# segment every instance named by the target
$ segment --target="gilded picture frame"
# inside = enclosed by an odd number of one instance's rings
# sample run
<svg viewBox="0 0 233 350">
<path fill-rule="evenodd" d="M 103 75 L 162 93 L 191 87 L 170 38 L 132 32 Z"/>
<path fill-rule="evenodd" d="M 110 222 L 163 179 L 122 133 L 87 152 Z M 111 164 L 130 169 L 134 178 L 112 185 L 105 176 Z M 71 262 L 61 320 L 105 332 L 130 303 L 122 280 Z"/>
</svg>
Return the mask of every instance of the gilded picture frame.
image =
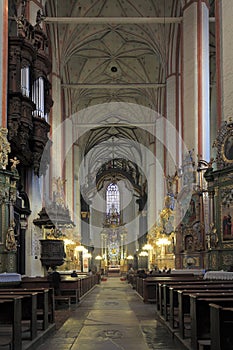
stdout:
<svg viewBox="0 0 233 350">
<path fill-rule="evenodd" d="M 226 136 L 223 141 L 222 146 L 222 155 L 223 159 L 226 163 L 233 164 L 233 130 L 230 130 L 232 131 L 228 134 Z"/>
<path fill-rule="evenodd" d="M 231 205 L 226 205 L 228 206 L 222 205 L 221 216 L 221 226 L 222 240 L 225 241 L 233 241 L 233 221 L 232 223 L 233 215 L 233 204 Z"/>
</svg>

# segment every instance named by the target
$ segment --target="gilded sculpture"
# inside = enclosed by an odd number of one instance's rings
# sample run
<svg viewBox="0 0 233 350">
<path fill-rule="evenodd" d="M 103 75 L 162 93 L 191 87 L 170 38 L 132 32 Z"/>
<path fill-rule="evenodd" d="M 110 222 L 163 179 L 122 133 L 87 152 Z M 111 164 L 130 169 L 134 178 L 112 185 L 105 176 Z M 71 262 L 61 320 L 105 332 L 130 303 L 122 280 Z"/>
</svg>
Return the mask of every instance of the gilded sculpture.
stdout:
<svg viewBox="0 0 233 350">
<path fill-rule="evenodd" d="M 7 165 L 8 165 L 8 155 L 11 151 L 10 143 L 8 142 L 7 137 L 8 130 L 5 128 L 1 128 L 0 131 L 0 167 L 5 170 Z"/>
</svg>

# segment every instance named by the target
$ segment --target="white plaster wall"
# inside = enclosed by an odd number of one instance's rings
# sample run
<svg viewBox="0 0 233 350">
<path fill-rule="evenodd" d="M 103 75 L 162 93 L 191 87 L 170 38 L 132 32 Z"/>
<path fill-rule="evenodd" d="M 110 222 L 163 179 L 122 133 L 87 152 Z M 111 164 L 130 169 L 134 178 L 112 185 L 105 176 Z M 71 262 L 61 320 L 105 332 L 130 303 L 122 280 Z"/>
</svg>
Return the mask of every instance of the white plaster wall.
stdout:
<svg viewBox="0 0 233 350">
<path fill-rule="evenodd" d="M 220 1 L 222 18 L 221 19 L 221 27 L 222 31 L 221 44 L 221 52 L 222 56 L 221 58 L 222 80 L 222 114 L 223 120 L 228 120 L 228 118 L 233 116 L 233 83 L 232 85 L 233 78 L 233 41 L 232 37 L 233 29 L 233 20 L 232 22 L 233 14 L 233 6 L 232 0 L 224 0 Z"/>
<path fill-rule="evenodd" d="M 28 228 L 26 232 L 26 238 L 25 236 L 26 244 L 26 270 L 25 272 L 27 276 L 44 276 L 44 269 L 41 264 L 40 257 L 40 244 L 39 240 L 43 238 L 42 235 L 42 231 L 37 227 L 33 223 L 33 219 L 38 218 L 38 214 L 42 208 L 42 197 L 41 190 L 42 190 L 40 182 L 42 181 L 42 178 L 39 179 L 36 175 L 34 175 L 33 171 L 29 171 L 27 179 L 27 191 L 30 202 L 31 208 L 32 211 L 28 221 Z"/>
</svg>

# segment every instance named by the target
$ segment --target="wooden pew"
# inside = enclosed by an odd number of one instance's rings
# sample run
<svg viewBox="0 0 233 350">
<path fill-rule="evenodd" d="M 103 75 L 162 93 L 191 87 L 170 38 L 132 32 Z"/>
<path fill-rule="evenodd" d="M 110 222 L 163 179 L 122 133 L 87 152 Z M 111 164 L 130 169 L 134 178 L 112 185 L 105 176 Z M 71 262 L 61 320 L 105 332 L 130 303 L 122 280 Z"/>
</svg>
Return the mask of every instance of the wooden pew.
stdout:
<svg viewBox="0 0 233 350">
<path fill-rule="evenodd" d="M 224 281 L 226 282 L 220 281 L 216 281 L 196 280 L 184 281 L 180 280 L 182 281 L 174 281 L 160 282 L 158 285 L 159 291 L 159 303 L 164 306 L 165 305 L 166 306 L 170 304 L 170 299 L 171 301 L 170 294 L 171 293 L 170 289 L 172 286 L 175 290 L 179 287 L 181 288 L 179 289 L 192 288 L 196 288 L 196 286 L 206 286 L 206 288 L 210 288 L 214 285 L 218 286 L 223 285 L 221 286 L 227 285 L 231 286 L 233 285 L 233 281 Z M 164 308 L 166 312 L 166 307 L 164 307 Z M 162 300 L 160 300 L 161 297 Z"/>
<path fill-rule="evenodd" d="M 217 298 L 221 300 L 225 298 L 229 299 L 233 298 L 233 294 L 232 290 L 231 292 L 226 291 L 226 293 L 218 291 L 217 292 L 208 290 L 210 291 L 206 292 L 206 291 L 201 292 L 197 292 L 197 290 L 181 291 L 182 290 L 178 291 L 179 305 L 179 333 L 182 339 L 187 338 L 187 334 L 186 336 L 185 332 L 187 329 L 187 323 L 192 333 L 192 335 L 196 328 L 195 328 L 192 323 L 196 317 L 194 313 L 192 313 L 191 308 L 191 297 L 194 296 L 198 299 L 199 298 L 206 298 L 213 299 Z M 203 327 L 202 331 L 205 328 Z M 189 339 L 190 335 L 188 335 Z"/>
<path fill-rule="evenodd" d="M 79 299 L 84 295 L 95 285 L 99 283 L 99 275 L 95 275 L 89 276 L 85 275 L 80 277 L 71 277 L 66 275 L 61 278 L 60 284 L 60 294 L 57 298 L 57 300 L 64 300 L 64 301 L 68 300 L 68 302 L 73 301 L 78 304 Z M 25 288 L 48 288 L 52 287 L 51 282 L 47 277 L 24 277 L 21 282 L 20 287 Z"/>
<path fill-rule="evenodd" d="M 196 281 L 199 282 L 199 280 L 197 276 L 187 275 L 173 275 L 164 277 L 162 279 L 158 280 L 158 283 L 156 284 L 157 304 L 157 310 L 161 316 L 164 314 L 164 298 L 165 298 L 164 294 L 164 290 L 161 286 L 172 283 L 187 283 L 185 284 L 191 283 Z"/>
<path fill-rule="evenodd" d="M 233 338 L 233 307 L 225 307 L 215 304 L 209 304 L 210 310 L 210 332 L 211 346 L 211 350 L 232 350 Z"/>
<path fill-rule="evenodd" d="M 70 301 L 73 301 L 72 300 L 77 304 L 79 300 L 81 292 L 80 290 L 81 288 L 81 279 L 77 277 L 64 276 L 60 282 L 60 293 L 62 298 L 62 296 L 70 298 Z"/>
<path fill-rule="evenodd" d="M 199 283 L 182 284 L 174 285 L 170 285 L 169 288 L 169 304 L 167 307 L 166 303 L 166 299 L 164 302 L 166 306 L 165 307 L 165 313 L 164 317 L 166 321 L 167 320 L 169 319 L 169 323 L 171 327 L 172 328 L 176 328 L 175 325 L 175 310 L 179 311 L 178 310 L 179 306 L 178 301 L 178 290 L 182 291 L 187 292 L 191 291 L 202 292 L 215 290 L 215 292 L 233 290 L 233 283 L 225 283 L 227 284 L 221 283 L 203 283 L 199 282 Z M 166 311 L 169 306 L 169 312 L 166 312 Z"/>
<path fill-rule="evenodd" d="M 12 328 L 12 332 L 9 333 L 11 334 L 5 334 L 5 330 L 1 335 L 5 337 L 6 335 L 9 336 L 9 344 L 13 344 L 13 350 L 21 350 L 22 348 L 22 334 L 21 329 L 22 313 L 21 315 L 22 307 L 22 297 L 20 296 L 11 297 L 7 297 L 3 296 L 5 297 L 0 297 L 0 305 L 1 309 L 0 316 L 0 324 L 3 325 L 9 324 Z M 1 326 L 0 329 L 1 331 Z"/>
<path fill-rule="evenodd" d="M 51 279 L 50 280 L 49 276 L 45 276 L 47 277 L 24 277 L 20 285 L 23 288 L 31 289 L 32 288 L 46 288 L 53 289 L 53 287 Z M 50 307 L 50 310 L 55 310 L 55 302 L 63 301 L 68 303 L 69 306 L 70 304 L 70 297 L 68 296 L 64 296 L 60 295 L 60 294 L 55 297 L 54 291 L 53 293 L 53 298 L 52 307 Z M 51 315 L 51 313 L 49 310 L 50 315 L 54 320 L 54 315 Z"/>
<path fill-rule="evenodd" d="M 179 286 L 180 288 L 181 289 L 193 288 L 191 287 L 196 288 L 196 286 L 206 286 L 206 288 L 211 288 L 211 286 L 216 285 L 216 286 L 221 285 L 222 286 L 227 285 L 231 286 L 233 285 L 233 281 L 216 281 L 198 280 L 194 280 L 186 281 L 188 280 L 182 281 L 183 280 L 179 281 L 169 281 L 161 282 L 158 284 L 159 292 L 159 303 L 164 306 L 169 305 L 171 300 L 170 295 L 171 292 L 170 289 L 172 287 L 176 290 Z M 166 306 L 164 309 L 165 309 L 166 312 Z"/>
<path fill-rule="evenodd" d="M 199 348 L 199 344 L 200 340 L 210 340 L 210 308 L 209 304 L 214 303 L 218 304 L 222 306 L 228 306 L 233 307 L 233 293 L 224 293 L 224 295 L 209 295 L 205 297 L 198 295 L 190 295 L 190 305 L 191 327 L 191 345 L 192 349 L 196 350 Z"/>
<path fill-rule="evenodd" d="M 42 329 L 45 330 L 49 327 L 49 323 L 54 323 L 55 321 L 55 312 L 54 297 L 54 293 L 53 288 L 5 288 L 1 288 L 0 291 L 18 292 L 24 291 L 35 292 L 37 293 L 37 316 L 38 320 L 42 320 Z"/>
<path fill-rule="evenodd" d="M 29 332 L 30 330 L 30 340 L 32 340 L 36 338 L 37 334 L 37 315 L 36 311 L 37 305 L 37 294 L 36 292 L 24 291 L 17 292 L 15 291 L 11 292 L 7 291 L 0 291 L 0 298 L 9 298 L 13 297 L 18 296 L 22 297 L 21 304 L 22 308 L 21 315 L 21 320 L 24 321 L 29 321 L 30 323 Z"/>
<path fill-rule="evenodd" d="M 158 310 L 162 310 L 161 308 L 161 304 L 158 303 L 158 300 L 162 300 L 160 298 L 158 286 L 160 282 L 161 283 L 176 281 L 180 281 L 197 280 L 198 276 L 194 276 L 193 274 L 173 274 L 161 273 L 154 276 L 152 276 L 148 275 L 148 277 L 144 279 L 137 278 L 142 281 L 142 287 L 139 283 L 138 286 L 138 291 L 136 286 L 136 290 L 143 298 L 144 303 L 148 302 L 152 302 L 157 303 L 157 308 Z"/>
<path fill-rule="evenodd" d="M 227 292 L 226 290 L 226 293 L 218 291 L 217 293 L 209 291 L 197 292 L 197 290 L 181 291 L 180 289 L 178 292 L 178 297 L 179 307 L 178 311 L 179 333 L 182 338 L 186 338 L 185 331 L 186 328 L 187 330 L 187 324 L 191 327 L 192 325 L 190 321 L 191 315 L 191 297 L 196 297 L 196 299 L 201 298 L 225 298 L 226 296 L 230 298 L 233 298 L 233 292 Z M 185 321 L 186 318 L 186 323 Z"/>
</svg>

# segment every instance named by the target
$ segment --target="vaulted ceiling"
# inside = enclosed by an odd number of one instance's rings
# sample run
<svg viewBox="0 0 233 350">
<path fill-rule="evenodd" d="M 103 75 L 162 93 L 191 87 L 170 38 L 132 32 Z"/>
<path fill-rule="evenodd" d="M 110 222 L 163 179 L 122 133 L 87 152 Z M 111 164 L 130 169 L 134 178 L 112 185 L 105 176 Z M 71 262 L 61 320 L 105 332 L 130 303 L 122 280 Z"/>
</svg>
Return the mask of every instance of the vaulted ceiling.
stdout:
<svg viewBox="0 0 233 350">
<path fill-rule="evenodd" d="M 64 95 L 64 115 L 68 117 L 88 107 L 111 102 L 132 103 L 150 108 L 155 111 L 163 114 L 165 93 L 165 77 L 177 69 L 176 53 L 180 43 L 179 37 L 180 33 L 178 23 L 166 23 L 166 17 L 182 18 L 182 9 L 187 1 L 182 0 L 46 0 L 45 20 L 51 40 L 53 56 L 53 65 L 57 75 L 61 78 L 61 82 Z M 105 130 L 101 127 L 90 131 L 83 140 L 86 144 L 83 155 L 87 154 L 92 147 L 102 143 L 103 159 L 107 151 L 106 142 L 112 139 L 112 132 L 110 127 Z M 141 128 L 134 128 L 128 127 L 114 129 L 114 135 L 115 139 L 126 138 L 126 135 L 137 142 L 141 137 Z M 210 0 L 210 13 L 213 14 L 214 0 Z M 158 18 L 158 21 L 150 21 L 150 18 Z M 144 138 L 150 138 L 144 134 Z M 96 158 L 93 154 L 91 159 Z"/>
<path fill-rule="evenodd" d="M 56 22 L 49 26 L 54 45 L 53 48 L 60 60 L 59 74 L 62 80 L 63 87 L 69 101 L 69 113 L 73 113 L 83 108 L 103 102 L 120 101 L 136 103 L 150 107 L 157 110 L 163 87 L 158 88 L 156 84 L 162 84 L 165 80 L 164 75 L 169 36 L 169 25 L 164 25 L 164 17 L 180 16 L 180 1 L 173 0 L 69 0 L 47 0 L 46 16 L 70 18 L 74 17 L 83 18 L 92 18 L 89 23 L 81 24 L 77 21 L 72 23 Z M 119 22 L 111 23 L 110 19 L 96 24 L 96 18 L 112 18 L 110 17 L 127 18 L 137 17 L 134 21 L 126 21 L 126 24 Z M 137 18 L 145 18 L 147 17 L 161 17 L 161 23 L 137 23 Z M 155 84 L 147 88 L 138 84 Z"/>
</svg>

